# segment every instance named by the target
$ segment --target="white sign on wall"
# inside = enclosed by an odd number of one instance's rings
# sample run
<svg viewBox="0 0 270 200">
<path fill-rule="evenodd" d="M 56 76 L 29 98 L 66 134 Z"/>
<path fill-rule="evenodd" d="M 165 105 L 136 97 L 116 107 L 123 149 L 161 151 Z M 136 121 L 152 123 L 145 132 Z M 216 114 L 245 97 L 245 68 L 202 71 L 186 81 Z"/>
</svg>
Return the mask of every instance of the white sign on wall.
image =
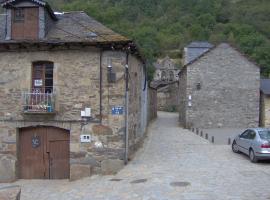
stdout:
<svg viewBox="0 0 270 200">
<path fill-rule="evenodd" d="M 81 143 L 90 143 L 91 141 L 91 135 L 81 135 L 80 138 Z"/>
<path fill-rule="evenodd" d="M 37 79 L 35 80 L 34 81 L 34 86 L 42 86 L 43 82 L 42 84 L 42 79 Z"/>
</svg>

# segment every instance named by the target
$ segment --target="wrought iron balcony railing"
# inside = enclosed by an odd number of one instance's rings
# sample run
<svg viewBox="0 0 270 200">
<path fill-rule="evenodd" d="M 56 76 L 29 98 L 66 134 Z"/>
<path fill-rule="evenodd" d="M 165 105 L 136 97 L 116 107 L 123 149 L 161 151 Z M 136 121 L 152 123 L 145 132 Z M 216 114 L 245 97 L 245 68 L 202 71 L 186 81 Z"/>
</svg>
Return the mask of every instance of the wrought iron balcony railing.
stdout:
<svg viewBox="0 0 270 200">
<path fill-rule="evenodd" d="M 24 93 L 23 92 L 22 97 L 23 112 L 28 113 L 51 113 L 55 112 L 55 94 L 53 93 Z"/>
</svg>

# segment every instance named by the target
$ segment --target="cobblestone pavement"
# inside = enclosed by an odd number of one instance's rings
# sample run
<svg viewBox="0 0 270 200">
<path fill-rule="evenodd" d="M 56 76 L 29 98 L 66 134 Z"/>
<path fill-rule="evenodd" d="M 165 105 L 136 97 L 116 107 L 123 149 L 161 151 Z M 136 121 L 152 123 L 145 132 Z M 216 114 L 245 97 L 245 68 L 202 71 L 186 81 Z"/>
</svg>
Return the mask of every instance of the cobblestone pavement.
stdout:
<svg viewBox="0 0 270 200">
<path fill-rule="evenodd" d="M 167 200 L 218 200 L 216 199 L 225 200 L 265 200 L 270 199 L 270 162 L 264 162 L 255 164 L 251 163 L 246 156 L 232 153 L 230 146 L 220 145 L 212 145 L 206 140 L 192 133 L 177 126 L 177 115 L 161 112 L 158 119 L 152 123 L 149 129 L 149 134 L 144 146 L 137 154 L 135 158 L 121 171 L 116 176 L 95 176 L 81 180 L 72 182 L 65 180 L 60 181 L 44 180 L 21 180 L 14 183 L 22 186 L 22 200 L 68 200 L 72 199 L 77 200 Z"/>
</svg>

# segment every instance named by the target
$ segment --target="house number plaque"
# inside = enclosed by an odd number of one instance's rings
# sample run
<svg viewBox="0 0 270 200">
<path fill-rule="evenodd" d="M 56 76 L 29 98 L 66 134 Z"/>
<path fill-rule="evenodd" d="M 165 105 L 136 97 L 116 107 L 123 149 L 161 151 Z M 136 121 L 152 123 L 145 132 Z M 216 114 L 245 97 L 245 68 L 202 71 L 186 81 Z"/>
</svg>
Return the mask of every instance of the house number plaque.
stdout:
<svg viewBox="0 0 270 200">
<path fill-rule="evenodd" d="M 32 139 L 32 147 L 35 148 L 39 147 L 41 142 L 40 141 L 40 137 L 38 136 L 33 136 Z"/>
</svg>

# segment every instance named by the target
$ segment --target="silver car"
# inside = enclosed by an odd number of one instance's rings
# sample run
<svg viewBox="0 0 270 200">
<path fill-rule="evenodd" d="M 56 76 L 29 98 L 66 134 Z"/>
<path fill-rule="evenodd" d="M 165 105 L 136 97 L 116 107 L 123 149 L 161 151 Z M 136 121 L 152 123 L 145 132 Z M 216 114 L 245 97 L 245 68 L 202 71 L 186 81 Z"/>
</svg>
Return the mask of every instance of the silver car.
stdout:
<svg viewBox="0 0 270 200">
<path fill-rule="evenodd" d="M 233 152 L 237 153 L 241 152 L 248 155 L 250 159 L 251 162 L 257 162 L 258 160 L 269 159 L 270 159 L 270 129 L 262 128 L 252 128 L 244 131 L 243 133 L 236 136 L 232 144 L 232 148 Z"/>
</svg>

